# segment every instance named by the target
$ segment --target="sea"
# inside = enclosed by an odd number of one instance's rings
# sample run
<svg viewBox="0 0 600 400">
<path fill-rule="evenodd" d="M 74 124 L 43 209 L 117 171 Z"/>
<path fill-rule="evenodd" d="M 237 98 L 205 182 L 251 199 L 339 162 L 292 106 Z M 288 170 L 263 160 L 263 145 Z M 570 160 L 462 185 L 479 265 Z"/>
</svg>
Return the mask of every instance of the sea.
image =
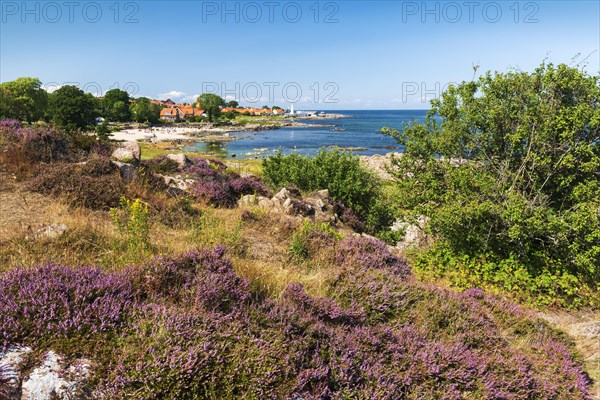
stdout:
<svg viewBox="0 0 600 400">
<path fill-rule="evenodd" d="M 303 155 L 313 155 L 322 149 L 351 149 L 352 153 L 358 155 L 365 155 L 386 154 L 390 152 L 402 152 L 403 148 L 392 138 L 380 133 L 381 127 L 388 127 L 400 130 L 404 124 L 415 121 L 424 122 L 427 110 L 338 110 L 332 111 L 322 110 L 326 113 L 343 114 L 345 118 L 335 119 L 329 119 L 317 117 L 313 119 L 303 119 L 299 121 L 316 127 L 284 128 L 254 132 L 238 132 L 229 134 L 240 138 L 232 141 L 199 142 L 184 149 L 185 151 L 206 153 L 230 159 L 262 158 L 279 151 L 285 154 L 296 153 Z"/>
</svg>

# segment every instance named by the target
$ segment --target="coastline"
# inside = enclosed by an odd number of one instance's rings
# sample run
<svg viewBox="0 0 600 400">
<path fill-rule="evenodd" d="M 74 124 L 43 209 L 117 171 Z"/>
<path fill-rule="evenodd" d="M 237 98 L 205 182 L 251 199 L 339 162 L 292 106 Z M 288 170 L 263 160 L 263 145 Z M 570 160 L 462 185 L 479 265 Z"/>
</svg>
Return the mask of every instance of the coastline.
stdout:
<svg viewBox="0 0 600 400">
<path fill-rule="evenodd" d="M 287 120 L 280 121 L 269 121 L 264 124 L 256 123 L 252 123 L 240 125 L 228 125 L 215 127 L 211 124 L 203 126 L 192 126 L 188 127 L 176 126 L 155 126 L 147 128 L 130 128 L 117 131 L 111 133 L 112 139 L 118 141 L 132 142 L 141 141 L 159 142 L 164 141 L 187 140 L 194 140 L 199 142 L 206 141 L 228 141 L 240 139 L 238 137 L 229 135 L 230 133 L 249 132 L 256 132 L 266 130 L 274 130 L 287 127 L 304 128 L 310 128 L 329 127 L 329 124 L 311 124 Z M 344 118 L 337 115 L 333 117 L 323 117 L 333 119 Z M 298 117 L 305 120 L 309 119 L 314 120 L 315 118 Z"/>
</svg>

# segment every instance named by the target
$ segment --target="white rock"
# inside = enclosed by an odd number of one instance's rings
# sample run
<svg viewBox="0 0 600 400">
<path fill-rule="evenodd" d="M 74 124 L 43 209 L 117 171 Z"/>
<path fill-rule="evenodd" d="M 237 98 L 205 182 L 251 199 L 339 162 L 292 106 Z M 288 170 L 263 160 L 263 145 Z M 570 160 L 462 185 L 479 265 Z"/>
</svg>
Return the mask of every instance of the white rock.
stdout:
<svg viewBox="0 0 600 400">
<path fill-rule="evenodd" d="M 0 395 L 7 396 L 7 399 L 21 399 L 21 378 L 20 364 L 23 360 L 24 355 L 32 351 L 32 349 L 28 347 L 10 347 L 6 353 L 0 353 L 0 381 L 4 382 L 5 387 L 0 390 Z"/>
<path fill-rule="evenodd" d="M 64 224 L 51 224 L 53 225 L 48 225 L 41 228 L 36 231 L 34 235 L 35 239 L 44 237 L 49 238 L 56 238 L 63 235 L 69 228 Z"/>
<path fill-rule="evenodd" d="M 287 199 L 291 197 L 291 192 L 286 188 L 282 188 L 272 199 L 273 201 L 277 201 L 283 204 L 283 202 Z"/>
<path fill-rule="evenodd" d="M 421 215 L 417 220 L 416 225 L 398 220 L 392 225 L 391 230 L 394 231 L 404 231 L 404 238 L 396 244 L 396 248 L 400 250 L 405 250 L 411 248 L 417 247 L 423 243 L 426 242 L 427 238 L 424 231 L 427 225 L 428 219 Z"/>
<path fill-rule="evenodd" d="M 184 153 L 179 153 L 181 154 L 167 154 L 166 157 L 171 160 L 177 163 L 179 169 L 183 169 L 188 167 L 191 165 L 191 161 L 188 158 Z"/>
<path fill-rule="evenodd" d="M 330 197 L 328 189 L 322 189 L 324 190 L 320 190 L 316 193 L 320 196 L 324 198 L 326 198 Z"/>
<path fill-rule="evenodd" d="M 115 160 L 120 162 L 132 164 L 138 164 L 141 158 L 141 148 L 137 142 L 127 142 L 120 145 L 122 146 L 113 151 L 111 158 Z"/>
<path fill-rule="evenodd" d="M 90 375 L 90 364 L 88 360 L 76 360 L 69 368 L 65 370 L 62 365 L 62 358 L 53 351 L 49 351 L 46 355 L 43 364 L 32 371 L 28 379 L 23 382 L 22 387 L 22 400 L 31 400 L 72 399 L 77 394 L 79 387 Z"/>
</svg>

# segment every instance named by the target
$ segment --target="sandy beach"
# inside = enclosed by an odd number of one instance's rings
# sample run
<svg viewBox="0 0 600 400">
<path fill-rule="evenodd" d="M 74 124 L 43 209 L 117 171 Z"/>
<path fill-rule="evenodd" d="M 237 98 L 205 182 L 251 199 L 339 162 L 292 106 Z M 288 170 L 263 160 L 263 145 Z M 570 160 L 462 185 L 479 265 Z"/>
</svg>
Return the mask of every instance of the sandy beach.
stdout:
<svg viewBox="0 0 600 400">
<path fill-rule="evenodd" d="M 129 141 L 147 140 L 158 141 L 164 141 L 182 139 L 190 139 L 190 134 L 200 132 L 199 128 L 173 127 L 151 127 L 153 128 L 139 129 L 141 128 L 129 129 L 111 133 L 112 139 L 116 140 Z"/>
</svg>

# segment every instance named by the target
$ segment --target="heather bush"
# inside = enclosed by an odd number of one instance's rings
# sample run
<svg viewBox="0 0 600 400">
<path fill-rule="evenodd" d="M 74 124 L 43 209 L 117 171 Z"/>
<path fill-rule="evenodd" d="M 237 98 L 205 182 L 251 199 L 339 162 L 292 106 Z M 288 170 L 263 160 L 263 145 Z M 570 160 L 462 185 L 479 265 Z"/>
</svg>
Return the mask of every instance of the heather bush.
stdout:
<svg viewBox="0 0 600 400">
<path fill-rule="evenodd" d="M 174 258 L 158 257 L 142 269 L 144 292 L 149 295 L 156 295 L 178 301 L 188 299 L 190 304 L 201 307 L 212 313 L 216 312 L 229 313 L 249 302 L 251 295 L 248 281 L 237 276 L 229 259 L 225 257 L 226 248 L 222 247 L 217 247 L 210 250 L 191 251 Z"/>
<path fill-rule="evenodd" d="M 0 131 L 6 146 L 5 150 L 8 155 L 15 159 L 20 158 L 31 164 L 40 162 L 49 163 L 65 160 L 73 158 L 72 152 L 68 138 L 63 134 L 53 129 L 46 127 L 41 128 L 31 127 L 22 128 L 13 126 L 4 128 Z"/>
<path fill-rule="evenodd" d="M 361 233 L 365 232 L 367 228 L 365 222 L 359 218 L 359 217 L 350 207 L 346 207 L 341 201 L 337 200 L 333 204 L 333 212 L 338 215 L 341 221 L 346 225 L 356 232 Z"/>
<path fill-rule="evenodd" d="M 341 235 L 327 223 L 313 223 L 308 219 L 304 219 L 302 225 L 296 230 L 292 236 L 289 248 L 290 255 L 297 260 L 301 261 L 309 258 L 316 253 L 322 248 L 332 246 L 336 240 L 341 239 Z"/>
<path fill-rule="evenodd" d="M 198 198 L 204 199 L 210 204 L 217 207 L 234 207 L 241 196 L 245 195 L 254 194 L 265 196 L 271 195 L 267 187 L 262 184 L 258 178 L 250 177 L 242 177 L 235 173 L 228 171 L 226 166 L 221 162 L 213 160 L 194 158 L 191 165 L 183 172 L 192 179 L 196 180 L 196 184 L 192 187 L 192 193 Z"/>
<path fill-rule="evenodd" d="M 94 268 L 82 267 L 75 269 L 55 264 L 48 264 L 28 269 L 15 268 L 0 275 L 0 345 L 4 348 L 10 345 L 39 343 L 43 341 L 59 338 L 86 337 L 113 330 L 122 324 L 126 315 L 134 305 L 134 293 L 131 284 L 124 274 L 105 274 Z"/>
<path fill-rule="evenodd" d="M 143 266 L 129 268 L 123 273 L 105 274 L 92 268 L 73 269 L 52 265 L 29 270 L 14 270 L 0 275 L 0 316 L 0 333 L 4 347 L 13 343 L 36 344 L 42 338 L 101 337 L 106 332 L 113 332 L 93 354 L 98 394 L 111 399 L 175 398 L 180 399 L 216 398 L 223 399 L 252 398 L 349 398 L 382 399 L 399 398 L 590 399 L 590 382 L 564 337 L 516 306 L 474 288 L 459 294 L 417 282 L 408 276 L 402 259 L 394 260 L 381 243 L 362 238 L 348 238 L 341 242 L 350 255 L 341 259 L 341 269 L 332 272 L 331 292 L 328 297 L 311 297 L 300 284 L 290 284 L 278 300 L 254 295 L 248 281 L 237 275 L 223 248 L 193 251 L 174 257 L 159 257 Z"/>
<path fill-rule="evenodd" d="M 165 175 L 166 174 L 177 173 L 179 169 L 178 163 L 164 155 L 157 157 L 144 161 L 144 164 L 147 165 L 152 172 Z"/>
<path fill-rule="evenodd" d="M 66 200 L 70 205 L 84 207 L 96 210 L 106 210 L 118 206 L 120 197 L 128 191 L 121 178 L 117 167 L 105 159 L 92 160 L 88 163 L 81 165 L 60 163 L 43 167 L 36 176 L 27 183 L 27 187 L 32 191 Z"/>
<path fill-rule="evenodd" d="M 17 129 L 22 127 L 22 124 L 20 120 L 10 119 L 3 119 L 1 120 L 0 121 L 0 131 L 4 131 Z"/>
<path fill-rule="evenodd" d="M 301 284 L 291 284 L 285 290 L 283 296 L 286 301 L 290 304 L 294 310 L 308 312 L 319 318 L 329 322 L 353 325 L 358 324 L 364 321 L 364 311 L 361 309 L 354 309 L 344 310 L 332 300 L 324 297 L 314 298 L 307 294 Z"/>
<path fill-rule="evenodd" d="M 155 199 L 153 203 L 153 214 L 156 218 L 157 221 L 171 228 L 191 227 L 198 219 L 202 215 L 201 211 L 193 206 L 191 199 L 185 197 L 175 198 L 175 201 L 162 201 L 159 199 Z"/>
<path fill-rule="evenodd" d="M 336 262 L 343 266 L 352 266 L 353 268 L 374 269 L 387 269 L 392 271 L 401 277 L 406 276 L 410 273 L 410 269 L 406 261 L 392 254 L 385 243 L 376 239 L 372 238 L 357 236 L 350 236 L 342 241 L 336 250 Z"/>
</svg>

